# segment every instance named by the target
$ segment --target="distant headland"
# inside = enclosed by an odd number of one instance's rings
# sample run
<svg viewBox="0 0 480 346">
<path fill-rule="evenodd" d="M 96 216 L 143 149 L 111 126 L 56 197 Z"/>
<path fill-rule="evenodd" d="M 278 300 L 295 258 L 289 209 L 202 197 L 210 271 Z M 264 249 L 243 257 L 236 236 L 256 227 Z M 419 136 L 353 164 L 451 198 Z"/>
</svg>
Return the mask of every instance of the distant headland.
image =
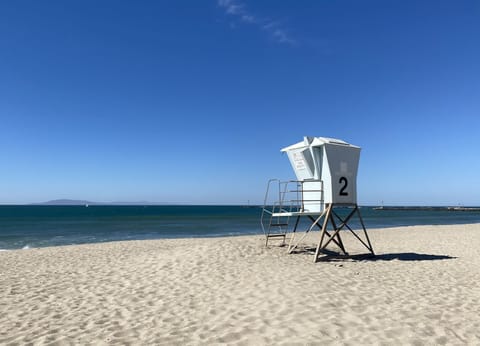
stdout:
<svg viewBox="0 0 480 346">
<path fill-rule="evenodd" d="M 38 203 L 33 203 L 30 205 L 36 205 L 59 206 L 88 206 L 111 205 L 115 206 L 126 205 L 166 205 L 171 203 L 158 203 L 146 201 L 126 202 L 97 202 L 85 200 L 65 199 L 57 199 Z"/>
</svg>

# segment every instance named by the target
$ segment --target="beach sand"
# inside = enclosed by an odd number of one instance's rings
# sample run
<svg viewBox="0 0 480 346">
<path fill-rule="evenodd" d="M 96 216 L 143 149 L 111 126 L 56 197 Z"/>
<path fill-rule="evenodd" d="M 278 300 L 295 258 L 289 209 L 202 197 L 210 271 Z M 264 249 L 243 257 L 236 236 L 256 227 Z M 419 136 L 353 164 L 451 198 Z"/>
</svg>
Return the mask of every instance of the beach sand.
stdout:
<svg viewBox="0 0 480 346">
<path fill-rule="evenodd" d="M 370 230 L 369 235 L 378 256 L 374 259 L 353 260 L 349 259 L 313 263 L 313 254 L 306 252 L 287 255 L 285 246 L 265 248 L 263 236 L 251 236 L 199 239 L 149 240 L 57 247 L 0 252 L 0 344 L 83 344 L 238 345 L 419 344 L 480 344 L 480 225 L 423 226 Z M 363 250 L 345 234 L 347 251 Z M 320 233 L 315 232 L 310 241 L 315 242 Z"/>
</svg>

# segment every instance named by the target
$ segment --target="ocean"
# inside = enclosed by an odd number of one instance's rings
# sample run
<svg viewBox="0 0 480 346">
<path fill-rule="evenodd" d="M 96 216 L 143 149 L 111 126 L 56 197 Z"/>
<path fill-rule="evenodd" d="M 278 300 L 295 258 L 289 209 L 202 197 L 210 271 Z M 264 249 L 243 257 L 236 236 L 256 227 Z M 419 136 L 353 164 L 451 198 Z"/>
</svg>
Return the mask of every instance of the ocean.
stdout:
<svg viewBox="0 0 480 346">
<path fill-rule="evenodd" d="M 251 207 L 234 206 L 102 206 L 98 205 L 84 206 L 14 206 L 2 205 L 0 209 L 0 250 L 23 249 L 40 247 L 127 240 L 196 237 L 209 237 L 263 234 L 260 224 L 261 207 Z M 361 212 L 367 229 L 403 226 L 451 224 L 480 223 L 480 211 L 450 211 L 445 209 L 431 210 L 376 210 L 371 207 L 362 207 Z"/>
</svg>

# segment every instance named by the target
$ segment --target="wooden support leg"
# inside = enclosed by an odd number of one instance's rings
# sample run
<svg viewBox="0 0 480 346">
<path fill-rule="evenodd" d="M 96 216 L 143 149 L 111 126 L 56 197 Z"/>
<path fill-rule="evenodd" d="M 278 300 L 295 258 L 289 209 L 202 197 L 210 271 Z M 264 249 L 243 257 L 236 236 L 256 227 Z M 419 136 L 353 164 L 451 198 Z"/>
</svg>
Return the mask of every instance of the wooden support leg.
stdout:
<svg viewBox="0 0 480 346">
<path fill-rule="evenodd" d="M 287 252 L 289 253 L 291 252 L 291 248 L 294 241 L 296 235 L 296 231 L 300 220 L 300 215 L 298 215 L 296 219 L 296 221 L 293 229 L 291 238 L 290 239 L 288 248 Z"/>
<path fill-rule="evenodd" d="M 343 248 L 343 244 L 338 234 L 338 240 L 336 239 L 332 239 L 332 240 L 338 247 L 342 249 Z M 316 220 L 314 219 L 310 216 L 309 217 L 312 222 L 315 222 L 314 225 L 316 225 L 320 230 L 320 231 L 322 230 L 322 226 L 317 222 L 314 221 Z M 325 230 L 325 236 L 327 236 L 329 240 L 331 237 L 330 232 L 329 234 L 328 230 Z M 336 228 L 334 225 L 334 229 Z M 340 241 L 340 242 L 338 241 L 339 239 Z M 332 212 L 333 214 L 333 209 Z"/>
<path fill-rule="evenodd" d="M 331 240 L 336 243 L 339 247 L 341 251 L 344 255 L 347 255 L 347 253 L 344 246 L 340 236 L 340 234 L 338 231 L 336 238 L 337 236 L 337 240 L 333 239 Z M 334 230 L 337 230 L 337 226 L 334 219 L 335 212 L 332 209 L 332 212 L 330 216 L 330 221 Z"/>
<path fill-rule="evenodd" d="M 323 248 L 322 244 L 326 231 L 328 224 L 328 220 L 330 217 L 332 209 L 332 204 L 328 204 L 326 211 L 326 213 L 322 228 L 321 233 L 320 239 L 315 253 L 314 262 L 317 262 L 320 252 Z"/>
<path fill-rule="evenodd" d="M 368 234 L 365 227 L 362 216 L 361 215 L 359 208 L 357 206 L 357 211 L 360 221 L 361 224 L 363 229 L 364 234 L 368 244 L 368 247 L 367 247 L 370 251 L 372 255 L 375 255 L 373 248 L 369 239 Z"/>
<path fill-rule="evenodd" d="M 300 239 L 294 244 L 291 241 L 291 245 L 289 246 L 288 253 L 291 253 L 300 243 L 315 226 L 318 225 L 318 221 L 319 223 L 321 219 L 325 214 L 325 210 L 317 219 L 313 219 L 310 215 L 309 217 L 312 221 L 312 225 L 310 226 L 308 230 L 306 230 Z"/>
</svg>

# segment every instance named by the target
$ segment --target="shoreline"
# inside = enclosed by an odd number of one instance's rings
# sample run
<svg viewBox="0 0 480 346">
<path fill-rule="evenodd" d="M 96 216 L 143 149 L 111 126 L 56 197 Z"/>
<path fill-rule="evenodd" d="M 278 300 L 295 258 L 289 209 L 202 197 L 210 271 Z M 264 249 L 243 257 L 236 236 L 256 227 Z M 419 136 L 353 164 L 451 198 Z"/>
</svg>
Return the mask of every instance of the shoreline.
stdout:
<svg viewBox="0 0 480 346">
<path fill-rule="evenodd" d="M 20 251 L 27 250 L 50 248 L 69 246 L 104 244 L 120 242 L 141 241 L 153 241 L 179 239 L 182 240 L 208 239 L 246 237 L 264 237 L 263 231 L 240 234 L 219 234 L 192 236 L 186 237 L 178 236 L 180 237 L 171 236 L 154 238 L 124 239 L 90 242 L 66 244 L 41 246 L 32 246 L 28 244 L 21 248 L 8 249 L 0 248 L 0 252 Z M 385 230 L 401 228 L 420 227 L 455 226 L 471 226 L 480 225 L 480 222 L 476 223 L 467 222 L 469 223 L 435 224 L 402 225 L 392 225 L 368 227 L 367 224 L 367 231 Z M 343 230 L 340 232 L 348 232 L 347 230 Z M 303 233 L 303 231 L 299 231 L 298 233 Z M 291 234 L 290 230 L 288 234 Z"/>
<path fill-rule="evenodd" d="M 298 343 L 343 344 L 399 343 L 444 344 L 460 343 L 475 344 L 480 342 L 480 323 L 477 310 L 480 299 L 480 248 L 480 224 L 463 224 L 455 225 L 398 227 L 372 230 L 369 235 L 377 256 L 372 259 L 348 259 L 314 263 L 310 251 L 287 255 L 285 247 L 264 247 L 264 237 L 248 235 L 228 237 L 117 241 L 113 242 L 36 248 L 29 251 L 8 251 L 0 253 L 0 269 L 2 284 L 0 326 L 0 343 L 36 344 L 59 343 L 202 345 L 206 344 L 269 345 Z M 363 250 L 346 234 L 343 241 L 350 253 Z M 304 245 L 315 244 L 319 232 L 314 232 Z"/>
</svg>

